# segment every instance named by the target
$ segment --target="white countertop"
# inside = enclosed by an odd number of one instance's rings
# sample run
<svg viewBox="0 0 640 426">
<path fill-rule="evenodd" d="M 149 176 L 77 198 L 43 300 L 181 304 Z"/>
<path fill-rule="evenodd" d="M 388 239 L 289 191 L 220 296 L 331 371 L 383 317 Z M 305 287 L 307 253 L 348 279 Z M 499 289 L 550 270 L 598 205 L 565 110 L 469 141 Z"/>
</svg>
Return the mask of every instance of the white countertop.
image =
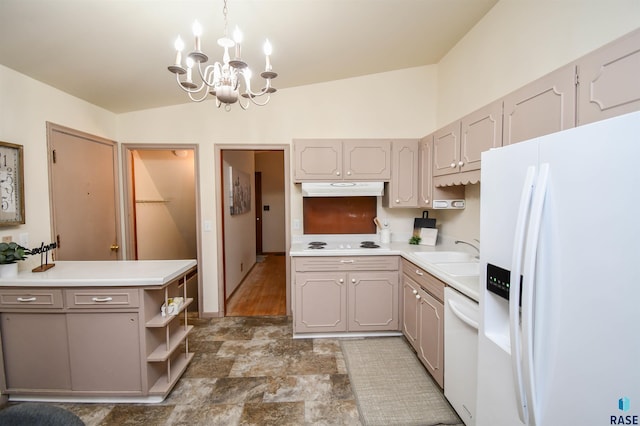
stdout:
<svg viewBox="0 0 640 426">
<path fill-rule="evenodd" d="M 154 260 L 132 261 L 56 261 L 54 267 L 42 272 L 20 271 L 16 277 L 0 278 L 0 287 L 80 287 L 93 286 L 97 287 L 104 286 L 110 287 L 117 286 L 160 286 L 168 283 L 186 272 L 197 264 L 196 260 L 189 259 L 187 260 Z"/>
<path fill-rule="evenodd" d="M 440 270 L 431 263 L 427 262 L 414 254 L 418 252 L 459 251 L 462 249 L 436 245 L 437 246 L 413 245 L 403 242 L 392 242 L 389 244 L 380 244 L 380 249 L 353 248 L 346 250 L 340 249 L 306 250 L 307 243 L 293 243 L 289 254 L 294 257 L 303 256 L 356 256 L 369 255 L 367 256 L 391 255 L 400 256 L 420 267 L 458 291 L 476 301 L 479 301 L 479 276 L 452 276 Z"/>
</svg>

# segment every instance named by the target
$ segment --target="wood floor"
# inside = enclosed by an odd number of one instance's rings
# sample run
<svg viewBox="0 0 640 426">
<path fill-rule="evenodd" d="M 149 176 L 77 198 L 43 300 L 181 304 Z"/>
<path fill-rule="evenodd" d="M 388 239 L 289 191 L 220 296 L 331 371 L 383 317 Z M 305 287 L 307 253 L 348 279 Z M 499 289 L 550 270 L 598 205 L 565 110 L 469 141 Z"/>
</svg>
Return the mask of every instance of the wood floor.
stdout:
<svg viewBox="0 0 640 426">
<path fill-rule="evenodd" d="M 233 294 L 227 302 L 226 309 L 226 316 L 271 316 L 286 315 L 286 293 L 285 254 L 266 254 L 262 262 L 256 263 L 239 287 Z"/>
</svg>

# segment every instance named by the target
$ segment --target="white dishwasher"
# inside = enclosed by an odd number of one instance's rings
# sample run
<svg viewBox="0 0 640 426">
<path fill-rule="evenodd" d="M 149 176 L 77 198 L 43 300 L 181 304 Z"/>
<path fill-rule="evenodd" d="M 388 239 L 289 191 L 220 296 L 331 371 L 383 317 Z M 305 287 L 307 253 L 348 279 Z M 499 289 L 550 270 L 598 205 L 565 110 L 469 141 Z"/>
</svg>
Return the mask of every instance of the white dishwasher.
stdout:
<svg viewBox="0 0 640 426">
<path fill-rule="evenodd" d="M 445 321 L 444 326 L 445 330 L 444 337 L 444 394 L 466 425 L 471 426 L 475 425 L 475 409 L 476 397 L 479 306 L 477 302 L 450 287 L 446 287 L 444 295 L 444 315 Z"/>
</svg>

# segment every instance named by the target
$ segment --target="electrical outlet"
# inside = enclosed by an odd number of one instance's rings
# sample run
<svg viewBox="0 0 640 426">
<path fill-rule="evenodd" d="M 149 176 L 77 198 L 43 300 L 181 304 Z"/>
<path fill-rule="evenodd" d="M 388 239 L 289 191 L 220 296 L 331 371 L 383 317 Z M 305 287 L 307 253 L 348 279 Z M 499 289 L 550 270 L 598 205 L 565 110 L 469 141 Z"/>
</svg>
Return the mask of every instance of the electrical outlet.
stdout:
<svg viewBox="0 0 640 426">
<path fill-rule="evenodd" d="M 11 242 L 12 241 L 12 237 L 10 236 L 3 236 L 2 238 L 2 242 L 7 243 Z"/>
</svg>

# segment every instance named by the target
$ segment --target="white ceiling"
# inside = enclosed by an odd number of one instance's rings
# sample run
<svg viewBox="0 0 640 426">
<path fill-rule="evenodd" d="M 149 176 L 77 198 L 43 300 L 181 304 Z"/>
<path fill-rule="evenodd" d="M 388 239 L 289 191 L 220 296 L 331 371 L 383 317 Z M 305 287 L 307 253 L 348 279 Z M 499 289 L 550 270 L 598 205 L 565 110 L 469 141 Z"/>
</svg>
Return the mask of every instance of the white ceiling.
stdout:
<svg viewBox="0 0 640 426">
<path fill-rule="evenodd" d="M 202 50 L 213 60 L 222 60 L 222 51 L 215 41 L 223 35 L 222 0 L 0 0 L 0 64 L 116 113 L 138 110 L 187 102 L 186 95 L 176 86 L 175 76 L 166 69 L 175 59 L 174 40 L 180 33 L 189 51 L 192 47 L 191 24 L 197 17 L 204 29 Z M 261 50 L 266 37 L 273 44 L 272 69 L 279 74 L 273 85 L 279 89 L 437 63 L 499 0 L 228 0 L 229 33 L 237 24 L 244 33 L 243 57 L 256 71 L 265 65 Z M 253 86 L 262 87 L 256 80 Z"/>
</svg>

